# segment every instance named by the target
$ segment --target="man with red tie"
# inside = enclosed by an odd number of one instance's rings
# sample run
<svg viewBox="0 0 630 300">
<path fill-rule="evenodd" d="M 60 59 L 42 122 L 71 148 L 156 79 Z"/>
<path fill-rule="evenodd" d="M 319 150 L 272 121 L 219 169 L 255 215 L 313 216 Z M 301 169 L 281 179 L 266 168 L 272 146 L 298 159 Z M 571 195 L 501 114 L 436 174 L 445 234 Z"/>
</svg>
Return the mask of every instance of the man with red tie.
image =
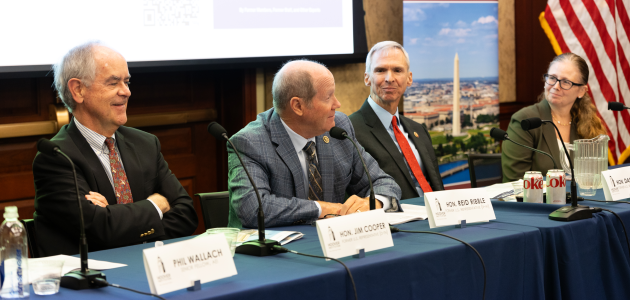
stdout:
<svg viewBox="0 0 630 300">
<path fill-rule="evenodd" d="M 402 190 L 402 199 L 414 198 L 425 195 L 423 193 L 444 189 L 435 154 L 428 131 L 424 126 L 399 114 L 398 109 L 399 102 L 407 87 L 412 85 L 412 74 L 409 68 L 409 55 L 399 43 L 391 41 L 385 41 L 376 44 L 367 55 L 364 81 L 366 85 L 370 87 L 370 95 L 359 110 L 350 116 L 352 122 L 356 132 L 356 138 L 365 149 L 369 153 L 375 158 L 383 170 L 394 178 Z"/>
<path fill-rule="evenodd" d="M 74 117 L 69 124 L 62 127 L 52 140 L 74 161 L 85 223 L 85 229 L 89 251 L 95 251 L 152 241 L 187 236 L 193 233 L 198 223 L 192 200 L 168 166 L 160 151 L 160 143 L 156 136 L 136 129 L 123 126 L 127 120 L 126 109 L 131 92 L 129 88 L 130 76 L 126 61 L 121 54 L 97 43 L 89 43 L 72 48 L 58 65 L 54 65 L 55 86 L 61 99 Z M 36 190 L 35 205 L 35 237 L 39 251 L 44 256 L 63 254 L 71 255 L 79 252 L 79 211 L 73 173 L 69 162 L 61 157 L 38 153 L 33 164 L 34 181 Z"/>
</svg>

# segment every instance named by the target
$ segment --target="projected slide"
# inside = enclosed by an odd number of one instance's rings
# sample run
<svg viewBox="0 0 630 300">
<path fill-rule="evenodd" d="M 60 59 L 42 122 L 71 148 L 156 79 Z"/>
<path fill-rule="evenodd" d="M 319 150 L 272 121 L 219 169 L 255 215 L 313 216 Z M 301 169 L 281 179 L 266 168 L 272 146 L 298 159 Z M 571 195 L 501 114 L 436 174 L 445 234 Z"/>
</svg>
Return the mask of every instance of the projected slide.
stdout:
<svg viewBox="0 0 630 300">
<path fill-rule="evenodd" d="M 129 62 L 238 58 L 311 55 L 350 54 L 354 52 L 352 0 L 140 0 L 136 1 L 124 0 L 93 1 L 77 0 L 43 0 L 39 1 L 0 1 L 0 42 L 0 67 L 17 66 L 49 65 L 58 61 L 72 47 L 88 41 L 98 40 L 122 53 Z"/>
</svg>

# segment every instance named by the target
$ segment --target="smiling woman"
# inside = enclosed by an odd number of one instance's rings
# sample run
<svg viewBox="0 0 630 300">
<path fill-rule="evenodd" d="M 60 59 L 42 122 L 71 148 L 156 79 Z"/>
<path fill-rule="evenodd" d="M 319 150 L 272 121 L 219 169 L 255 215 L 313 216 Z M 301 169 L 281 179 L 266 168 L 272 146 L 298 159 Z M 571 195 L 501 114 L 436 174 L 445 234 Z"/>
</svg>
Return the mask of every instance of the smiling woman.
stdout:
<svg viewBox="0 0 630 300">
<path fill-rule="evenodd" d="M 606 130 L 597 114 L 592 100 L 587 92 L 588 86 L 589 69 L 584 59 L 574 53 L 565 53 L 554 58 L 550 64 L 547 73 L 543 77 L 544 92 L 539 95 L 539 103 L 523 108 L 512 116 L 507 132 L 510 139 L 522 144 L 550 153 L 557 162 L 567 157 L 561 149 L 562 142 L 571 144 L 574 140 L 592 138 L 601 134 L 606 134 Z M 540 171 L 544 174 L 553 167 L 553 162 L 547 157 L 511 143 L 503 143 L 502 159 L 503 182 L 521 179 L 526 171 Z M 552 120 L 560 131 L 562 138 L 557 134 L 552 126 L 544 126 L 528 131 L 521 130 L 520 120 L 535 117 L 545 120 Z"/>
</svg>

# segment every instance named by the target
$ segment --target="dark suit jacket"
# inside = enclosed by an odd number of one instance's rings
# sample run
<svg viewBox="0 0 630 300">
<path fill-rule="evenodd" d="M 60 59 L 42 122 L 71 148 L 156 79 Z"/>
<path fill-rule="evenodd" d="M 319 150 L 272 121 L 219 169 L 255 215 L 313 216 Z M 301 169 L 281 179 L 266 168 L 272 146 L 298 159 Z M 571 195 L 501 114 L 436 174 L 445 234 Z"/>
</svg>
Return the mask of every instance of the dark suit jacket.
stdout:
<svg viewBox="0 0 630 300">
<path fill-rule="evenodd" d="M 85 228 L 89 251 L 95 251 L 152 241 L 187 236 L 193 233 L 198 223 L 192 200 L 169 168 L 160 151 L 160 143 L 154 135 L 128 127 L 120 127 L 115 134 L 118 147 L 131 190 L 134 202 L 126 205 L 117 205 L 114 190 L 100 161 L 86 140 L 79 131 L 73 119 L 68 125 L 63 126 L 57 135 L 52 139 L 75 163 L 85 223 Z M 80 219 L 72 170 L 68 161 L 59 155 L 52 156 L 38 153 L 33 161 L 33 172 L 36 191 L 34 220 L 38 247 L 43 256 L 62 254 L 78 254 Z M 168 199 L 171 207 L 161 221 L 155 207 L 147 198 L 154 193 L 159 193 Z M 105 208 L 94 205 L 83 197 L 90 191 L 98 192 L 108 200 L 109 205 Z"/>
<path fill-rule="evenodd" d="M 564 149 L 559 148 L 556 132 L 553 126 L 548 124 L 532 130 L 526 131 L 521 128 L 520 121 L 528 118 L 537 117 L 543 120 L 552 120 L 551 109 L 547 100 L 543 100 L 535 104 L 521 109 L 512 116 L 507 132 L 510 139 L 521 144 L 543 151 L 552 155 L 557 164 L 557 169 L 562 169 L 562 164 L 561 160 L 565 158 Z M 508 141 L 502 142 L 502 162 L 503 182 L 515 181 L 524 177 L 525 172 L 530 171 L 540 171 L 544 177 L 548 170 L 553 168 L 553 161 L 547 156 L 517 145 Z M 579 139 L 575 122 L 572 122 L 570 130 L 569 142 Z M 574 152 L 570 151 L 571 160 Z M 563 137 L 566 141 L 567 137 Z"/>
<path fill-rule="evenodd" d="M 376 159 L 379 165 L 387 174 L 391 175 L 401 188 L 402 192 L 402 199 L 414 198 L 419 196 L 417 192 L 408 168 L 405 163 L 405 159 L 403 155 L 399 150 L 384 126 L 370 105 L 366 100 L 360 109 L 351 115 L 350 117 L 356 132 L 356 137 L 359 142 L 365 149 L 369 153 Z M 400 122 L 410 137 L 419 153 L 423 165 L 426 171 L 424 175 L 434 191 L 444 190 L 437 162 L 434 149 L 433 149 L 430 136 L 426 128 L 420 124 L 410 119 L 400 115 Z M 414 133 L 418 134 L 417 138 Z"/>
<path fill-rule="evenodd" d="M 265 225 L 269 227 L 310 223 L 320 217 L 315 202 L 308 199 L 304 183 L 304 174 L 296 151 L 288 133 L 282 123 L 279 116 L 273 108 L 258 115 L 256 119 L 230 138 L 240 153 L 259 191 L 265 216 Z M 316 137 L 316 148 L 319 171 L 322 177 L 323 201 L 334 203 L 345 203 L 346 194 L 367 197 L 370 191 L 368 179 L 358 154 L 350 141 L 333 139 L 327 132 Z M 256 227 L 258 203 L 252 186 L 232 147 L 228 143 L 228 186 L 231 201 L 229 220 L 230 227 Z M 382 171 L 376 162 L 369 154 L 362 151 L 363 158 L 370 173 L 375 194 L 393 198 L 391 211 L 399 211 L 400 189 L 391 177 Z M 345 129 L 350 138 L 354 138 L 354 131 L 348 117 L 339 111 L 335 113 L 335 126 Z"/>
</svg>

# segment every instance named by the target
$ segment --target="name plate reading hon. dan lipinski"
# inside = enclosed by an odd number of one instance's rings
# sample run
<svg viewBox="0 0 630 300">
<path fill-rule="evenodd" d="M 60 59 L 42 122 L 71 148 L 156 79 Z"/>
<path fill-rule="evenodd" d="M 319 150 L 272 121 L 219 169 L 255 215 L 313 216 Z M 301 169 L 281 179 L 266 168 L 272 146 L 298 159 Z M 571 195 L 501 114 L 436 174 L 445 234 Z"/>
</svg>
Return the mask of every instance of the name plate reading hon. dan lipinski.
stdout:
<svg viewBox="0 0 630 300">
<path fill-rule="evenodd" d="M 232 276 L 237 274 L 231 252 L 226 240 L 222 235 L 213 235 L 189 240 L 143 250 L 145 270 L 149 282 L 151 293 L 162 294 L 189 287 L 197 280 L 202 284 L 208 282 Z"/>
<path fill-rule="evenodd" d="M 623 167 L 610 170 L 602 171 L 601 176 L 602 183 L 605 196 L 605 200 L 610 201 L 616 201 L 628 198 L 630 198 L 630 167 Z"/>
<path fill-rule="evenodd" d="M 394 246 L 388 222 L 385 214 L 382 209 L 365 212 L 327 219 L 316 221 L 317 231 L 324 256 L 335 258 L 339 258 L 357 254 L 361 248 L 366 252 Z"/>
<path fill-rule="evenodd" d="M 482 222 L 486 222 L 492 219 L 496 219 L 492 205 L 485 188 L 473 188 L 471 189 L 450 190 L 425 193 L 424 198 L 425 205 L 428 215 L 430 228 L 440 227 L 452 225 L 458 225 L 464 219 L 467 223 Z"/>
</svg>

